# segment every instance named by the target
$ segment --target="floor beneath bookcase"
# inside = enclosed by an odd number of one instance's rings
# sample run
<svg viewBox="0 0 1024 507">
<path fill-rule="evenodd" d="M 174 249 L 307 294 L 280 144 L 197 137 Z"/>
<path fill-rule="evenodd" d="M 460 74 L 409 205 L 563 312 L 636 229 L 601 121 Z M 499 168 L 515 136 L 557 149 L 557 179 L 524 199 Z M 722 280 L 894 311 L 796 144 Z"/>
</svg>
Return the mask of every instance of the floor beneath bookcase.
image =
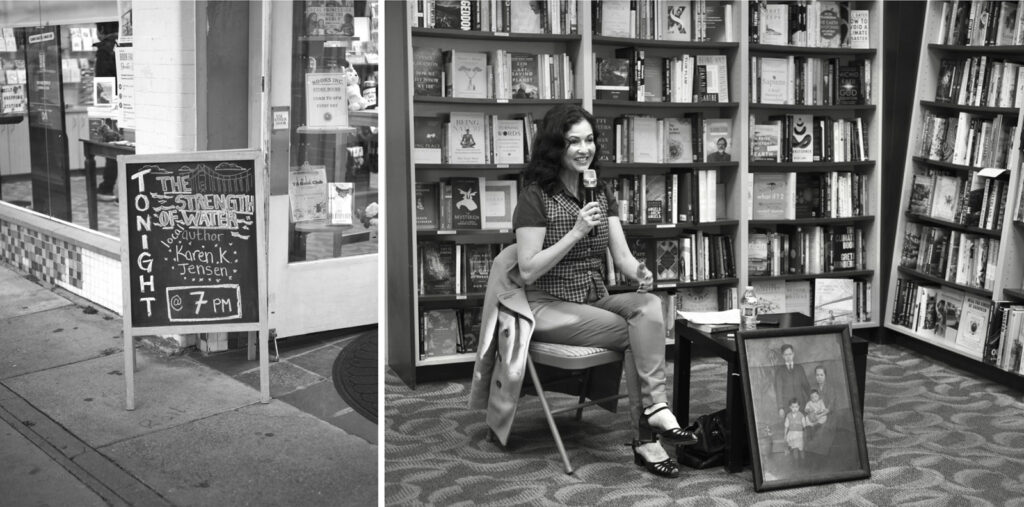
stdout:
<svg viewBox="0 0 1024 507">
<path fill-rule="evenodd" d="M 683 468 L 679 479 L 658 479 L 632 463 L 629 446 L 632 436 L 622 404 L 618 415 L 590 407 L 579 424 L 567 413 L 556 418 L 576 472 L 566 476 L 536 398 L 523 397 L 506 451 L 488 441 L 483 411 L 468 410 L 469 379 L 419 383 L 414 391 L 406 387 L 391 370 L 387 372 L 385 398 L 385 492 L 387 504 L 442 503 L 536 503 L 595 505 L 660 504 L 664 503 L 745 505 L 776 502 L 790 504 L 894 505 L 910 502 L 933 505 L 1000 505 L 1021 499 L 1020 453 L 1024 404 L 1019 393 L 896 345 L 872 343 L 869 348 L 864 424 L 872 478 L 755 494 L 750 469 L 728 475 L 721 466 L 703 470 Z M 693 365 L 690 414 L 705 414 L 724 407 L 726 363 L 716 358 L 699 358 Z M 555 407 L 569 399 L 555 394 L 550 400 Z"/>
</svg>

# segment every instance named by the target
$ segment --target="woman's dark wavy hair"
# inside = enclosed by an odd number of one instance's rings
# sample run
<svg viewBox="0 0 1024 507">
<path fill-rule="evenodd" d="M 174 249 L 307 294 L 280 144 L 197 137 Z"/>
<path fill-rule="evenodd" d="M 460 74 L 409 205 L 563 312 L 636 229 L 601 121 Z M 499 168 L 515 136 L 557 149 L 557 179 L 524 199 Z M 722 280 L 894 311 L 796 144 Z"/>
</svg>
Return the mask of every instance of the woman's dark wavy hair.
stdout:
<svg viewBox="0 0 1024 507">
<path fill-rule="evenodd" d="M 533 140 L 531 158 L 524 171 L 522 178 L 523 187 L 536 182 L 545 193 L 550 195 L 554 190 L 561 167 L 561 158 L 567 148 L 565 136 L 570 128 L 582 120 L 588 121 L 594 130 L 595 147 L 594 166 L 601 150 L 601 142 L 593 115 L 580 106 L 572 104 L 559 104 L 547 112 Z"/>
</svg>

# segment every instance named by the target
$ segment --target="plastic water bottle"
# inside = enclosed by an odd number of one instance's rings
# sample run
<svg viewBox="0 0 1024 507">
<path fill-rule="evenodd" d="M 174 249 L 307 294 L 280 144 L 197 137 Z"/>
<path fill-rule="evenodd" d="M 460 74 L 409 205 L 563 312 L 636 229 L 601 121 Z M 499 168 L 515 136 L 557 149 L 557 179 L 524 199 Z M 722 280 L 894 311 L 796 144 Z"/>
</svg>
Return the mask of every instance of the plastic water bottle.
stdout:
<svg viewBox="0 0 1024 507">
<path fill-rule="evenodd" d="M 741 330 L 753 330 L 757 328 L 757 305 L 758 301 L 752 286 L 747 286 L 740 301 L 741 325 Z"/>
</svg>

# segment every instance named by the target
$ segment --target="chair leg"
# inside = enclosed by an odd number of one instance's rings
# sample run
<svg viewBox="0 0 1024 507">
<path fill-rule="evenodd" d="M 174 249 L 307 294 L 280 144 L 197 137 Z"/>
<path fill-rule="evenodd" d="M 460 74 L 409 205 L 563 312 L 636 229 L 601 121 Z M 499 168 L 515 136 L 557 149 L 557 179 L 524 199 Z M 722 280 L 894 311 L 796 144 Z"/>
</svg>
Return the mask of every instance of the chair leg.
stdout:
<svg viewBox="0 0 1024 507">
<path fill-rule="evenodd" d="M 555 441 L 556 446 L 561 456 L 566 474 L 572 474 L 573 470 L 568 458 L 567 454 L 548 404 L 532 359 L 527 355 L 527 368 L 541 404 L 551 432 Z"/>
<path fill-rule="evenodd" d="M 576 412 L 576 421 L 578 422 L 582 421 L 582 416 L 584 407 L 582 406 L 586 401 L 586 397 L 589 392 L 592 369 L 587 369 L 584 374 L 581 384 L 580 393 L 578 401 L 579 407 Z"/>
</svg>

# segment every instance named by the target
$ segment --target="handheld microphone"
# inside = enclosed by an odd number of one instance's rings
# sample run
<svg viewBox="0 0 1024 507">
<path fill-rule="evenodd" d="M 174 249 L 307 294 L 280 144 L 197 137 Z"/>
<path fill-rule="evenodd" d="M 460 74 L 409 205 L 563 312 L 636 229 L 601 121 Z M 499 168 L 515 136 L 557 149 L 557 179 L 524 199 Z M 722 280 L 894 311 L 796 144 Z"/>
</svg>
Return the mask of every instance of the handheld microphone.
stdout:
<svg viewBox="0 0 1024 507">
<path fill-rule="evenodd" d="M 583 184 L 585 192 L 585 198 L 586 202 L 593 202 L 597 200 L 596 191 L 598 181 L 595 169 L 585 169 L 583 175 Z"/>
<path fill-rule="evenodd" d="M 597 185 L 598 181 L 595 169 L 585 169 L 583 175 L 583 183 L 586 202 L 593 202 L 597 201 Z M 589 236 L 596 236 L 596 226 L 589 231 Z"/>
</svg>

